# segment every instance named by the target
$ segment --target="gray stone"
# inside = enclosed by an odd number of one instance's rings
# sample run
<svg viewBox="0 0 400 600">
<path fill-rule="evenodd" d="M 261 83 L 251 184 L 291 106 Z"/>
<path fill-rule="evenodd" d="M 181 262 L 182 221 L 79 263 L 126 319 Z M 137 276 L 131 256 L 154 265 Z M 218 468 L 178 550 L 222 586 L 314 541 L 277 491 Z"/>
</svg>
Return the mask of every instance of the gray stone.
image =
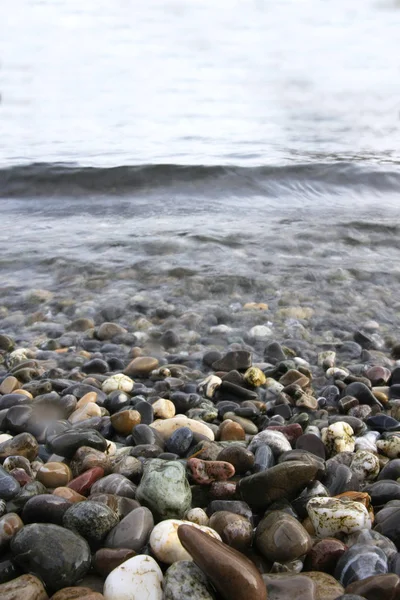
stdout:
<svg viewBox="0 0 400 600">
<path fill-rule="evenodd" d="M 214 600 L 215 596 L 212 592 L 206 576 L 193 561 L 178 561 L 171 565 L 166 572 L 164 580 L 164 600 Z"/>
</svg>

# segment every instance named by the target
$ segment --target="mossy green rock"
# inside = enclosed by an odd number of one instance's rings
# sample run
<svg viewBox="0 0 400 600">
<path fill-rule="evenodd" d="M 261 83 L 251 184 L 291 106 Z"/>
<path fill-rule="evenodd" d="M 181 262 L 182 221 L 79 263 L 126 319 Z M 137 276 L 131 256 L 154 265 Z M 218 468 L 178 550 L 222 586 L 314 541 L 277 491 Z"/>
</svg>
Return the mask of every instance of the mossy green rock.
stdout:
<svg viewBox="0 0 400 600">
<path fill-rule="evenodd" d="M 190 487 L 186 477 L 186 470 L 182 463 L 175 461 L 166 461 L 159 459 L 153 459 L 145 465 L 143 476 L 136 495 L 137 499 L 142 505 L 146 506 L 152 511 L 155 521 L 158 521 L 173 518 L 182 519 L 185 513 L 191 506 L 192 497 Z"/>
</svg>

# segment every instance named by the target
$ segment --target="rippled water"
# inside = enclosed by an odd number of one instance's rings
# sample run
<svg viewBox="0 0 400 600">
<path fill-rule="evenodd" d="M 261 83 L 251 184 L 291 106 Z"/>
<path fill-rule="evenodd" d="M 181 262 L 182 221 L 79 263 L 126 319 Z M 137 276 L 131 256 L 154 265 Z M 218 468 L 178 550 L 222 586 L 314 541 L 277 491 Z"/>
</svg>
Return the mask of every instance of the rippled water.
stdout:
<svg viewBox="0 0 400 600">
<path fill-rule="evenodd" d="M 88 0 L 20 0 L 0 7 L 0 41 L 2 64 L 0 87 L 0 257 L 6 298 L 32 287 L 47 287 L 61 294 L 102 297 L 146 289 L 179 296 L 187 304 L 212 298 L 229 303 L 238 291 L 249 300 L 288 292 L 295 301 L 321 299 L 328 313 L 354 293 L 356 309 L 364 298 L 365 314 L 399 324 L 397 301 L 400 291 L 399 213 L 400 183 L 400 56 L 398 50 L 400 3 L 389 0 L 295 0 L 213 1 L 151 0 L 147 2 Z"/>
</svg>

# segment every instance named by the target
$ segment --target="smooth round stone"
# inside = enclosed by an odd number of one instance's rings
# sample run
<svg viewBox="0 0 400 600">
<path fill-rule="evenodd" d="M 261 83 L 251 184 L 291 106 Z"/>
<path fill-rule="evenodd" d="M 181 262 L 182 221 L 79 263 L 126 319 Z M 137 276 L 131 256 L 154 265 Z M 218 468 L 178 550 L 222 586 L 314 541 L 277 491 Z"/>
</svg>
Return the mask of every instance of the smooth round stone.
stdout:
<svg viewBox="0 0 400 600">
<path fill-rule="evenodd" d="M 48 600 L 48 596 L 42 582 L 36 577 L 27 573 L 0 585 L 0 598 L 3 600 Z"/>
<path fill-rule="evenodd" d="M 245 440 L 246 433 L 242 426 L 238 423 L 229 419 L 222 421 L 219 427 L 218 432 L 218 436 L 221 441 L 240 441 Z"/>
<path fill-rule="evenodd" d="M 254 465 L 253 470 L 255 474 L 259 472 L 264 471 L 275 465 L 275 461 L 274 456 L 270 447 L 266 444 L 258 447 L 254 454 Z"/>
<path fill-rule="evenodd" d="M 21 433 L 12 438 L 0 443 L 0 459 L 4 459 L 10 456 L 17 455 L 26 457 L 29 461 L 33 461 L 37 457 L 39 448 L 38 443 L 34 437 L 34 436 L 28 433 Z"/>
<path fill-rule="evenodd" d="M 222 449 L 217 458 L 217 461 L 221 461 L 229 463 L 234 467 L 236 473 L 243 474 L 252 469 L 254 465 L 254 461 L 255 459 L 254 454 L 242 446 L 233 444 L 227 447 Z"/>
<path fill-rule="evenodd" d="M 321 540 L 317 540 L 309 552 L 307 556 L 305 565 L 307 570 L 316 571 L 321 571 L 332 574 L 336 566 L 337 562 L 347 549 L 347 546 L 340 540 L 333 538 L 326 538 Z"/>
<path fill-rule="evenodd" d="M 171 518 L 182 518 L 187 510 L 191 507 L 192 496 L 190 487 L 186 477 L 186 471 L 184 465 L 176 461 L 165 461 L 158 459 L 154 459 L 145 464 L 144 471 L 136 496 L 138 501 L 150 509 L 156 521 Z"/>
<path fill-rule="evenodd" d="M 72 585 L 83 577 L 89 569 L 91 561 L 90 549 L 86 541 L 81 537 L 73 532 L 53 524 L 30 524 L 22 528 L 13 539 L 10 545 L 13 559 L 22 569 L 38 576 L 44 583 L 47 589 L 53 592 L 67 586 Z M 32 548 L 36 549 L 33 553 Z"/>
<path fill-rule="evenodd" d="M 78 476 L 68 483 L 68 487 L 73 490 L 79 494 L 84 496 L 88 494 L 95 483 L 100 480 L 104 477 L 104 470 L 101 466 L 96 466 L 84 472 Z"/>
<path fill-rule="evenodd" d="M 371 519 L 367 509 L 363 504 L 346 499 L 319 497 L 316 497 L 308 501 L 307 507 L 307 511 L 315 530 L 317 537 L 323 538 L 332 537 L 340 533 L 344 533 L 348 534 L 366 528 L 371 529 Z"/>
<path fill-rule="evenodd" d="M 301 524 L 294 518 L 288 514 L 282 511 L 273 511 L 263 518 L 256 530 L 255 540 L 255 544 L 259 551 L 269 560 L 273 562 L 286 562 L 294 560 L 307 553 L 312 547 L 311 537 Z"/>
<path fill-rule="evenodd" d="M 377 547 L 381 549 L 390 560 L 397 553 L 397 549 L 394 543 L 388 538 L 377 531 L 365 529 L 350 535 L 346 539 L 346 543 L 349 547 L 355 544 L 362 544 Z"/>
<path fill-rule="evenodd" d="M 110 572 L 132 557 L 136 556 L 136 552 L 128 548 L 101 548 L 95 554 L 93 563 L 96 571 L 101 577 L 107 577 Z"/>
<path fill-rule="evenodd" d="M 388 538 L 394 542 L 398 549 L 400 548 L 400 504 L 389 505 L 389 504 L 377 513 L 375 523 L 375 530 Z"/>
<path fill-rule="evenodd" d="M 297 494 L 311 481 L 313 481 L 318 471 L 318 465 L 312 463 L 308 464 L 300 461 L 288 461 L 279 464 L 269 469 L 241 479 L 238 487 L 241 498 L 246 502 L 254 509 L 264 509 L 273 502 L 285 498 L 289 498 L 293 497 Z"/>
<path fill-rule="evenodd" d="M 205 574 L 219 592 L 224 600 L 267 600 L 266 588 L 259 572 L 252 562 L 239 552 L 206 534 L 202 531 L 192 526 L 182 524 L 178 529 L 178 537 L 185 550 L 190 554 L 197 565 Z"/>
<path fill-rule="evenodd" d="M 369 600 L 398 600 L 400 593 L 400 579 L 395 573 L 388 573 L 386 574 L 378 575 L 374 575 L 366 578 L 361 581 L 357 581 L 352 583 L 346 587 L 346 594 L 359 594 L 360 596 Z"/>
<path fill-rule="evenodd" d="M 111 423 L 113 427 L 116 431 L 122 435 L 129 435 L 134 427 L 141 422 L 141 416 L 139 412 L 135 410 L 124 410 L 111 415 Z"/>
<path fill-rule="evenodd" d="M 17 393 L 10 393 L 4 395 L 0 397 L 0 410 L 7 409 L 19 405 L 27 405 L 32 403 L 32 399 L 25 394 Z"/>
<path fill-rule="evenodd" d="M 275 431 L 270 429 L 268 429 L 261 432 L 254 436 L 248 447 L 249 451 L 254 453 L 258 448 L 260 446 L 264 445 L 268 445 L 271 449 L 273 453 L 275 458 L 279 457 L 283 452 L 289 451 L 292 449 L 291 445 L 285 435 L 279 431 Z"/>
<path fill-rule="evenodd" d="M 190 471 L 192 477 L 195 482 L 201 485 L 206 485 L 216 481 L 224 481 L 232 477 L 235 473 L 235 469 L 233 465 L 227 462 L 217 461 L 207 461 L 196 458 L 190 458 L 187 462 L 187 466 Z"/>
<path fill-rule="evenodd" d="M 194 523 L 198 525 L 207 526 L 209 522 L 209 518 L 203 509 L 197 507 L 188 510 L 184 516 L 184 520 Z"/>
<path fill-rule="evenodd" d="M 82 406 L 76 410 L 70 415 L 68 419 L 70 423 L 74 425 L 82 422 L 92 418 L 101 416 L 101 408 L 96 403 L 90 402 Z"/>
<path fill-rule="evenodd" d="M 73 504 L 65 513 L 63 519 L 63 526 L 79 534 L 83 537 L 91 544 L 97 544 L 101 542 L 113 528 L 117 525 L 119 521 L 118 517 L 114 511 L 106 505 L 88 500 L 88 501 Z"/>
<path fill-rule="evenodd" d="M 344 592 L 344 588 L 331 575 L 321 572 L 315 572 L 290 573 L 286 572 L 280 573 L 270 573 L 262 575 L 267 588 L 269 600 L 284 600 L 288 599 L 295 600 L 336 600 L 338 596 Z"/>
<path fill-rule="evenodd" d="M 16 468 L 20 468 L 24 469 L 29 476 L 33 476 L 33 473 L 30 462 L 28 459 L 22 456 L 11 456 L 6 458 L 3 463 L 3 467 L 6 471 L 10 472 Z"/>
<path fill-rule="evenodd" d="M 102 493 L 113 494 L 130 498 L 135 498 L 137 489 L 135 484 L 134 484 L 121 474 L 111 474 L 98 480 L 91 486 L 91 494 Z"/>
<path fill-rule="evenodd" d="M 400 459 L 392 459 L 383 467 L 378 476 L 378 480 L 397 480 L 400 476 Z"/>
<path fill-rule="evenodd" d="M 185 550 L 180 541 L 178 535 L 178 529 L 180 525 L 187 524 L 202 531 L 216 539 L 221 540 L 220 535 L 212 528 L 191 523 L 176 519 L 170 519 L 161 522 L 156 525 L 150 535 L 150 547 L 155 557 L 159 560 L 167 564 L 171 564 L 177 561 L 186 560 L 191 560 L 191 555 Z"/>
<path fill-rule="evenodd" d="M 101 467 L 105 474 L 110 474 L 111 468 L 110 457 L 103 452 L 98 451 L 92 448 L 83 446 L 78 449 L 74 455 L 73 459 L 70 461 L 69 465 L 75 478 L 84 472 L 96 467 Z"/>
<path fill-rule="evenodd" d="M 344 464 L 335 463 L 331 463 L 328 461 L 325 475 L 323 479 L 324 484 L 329 491 L 331 495 L 337 495 L 346 491 L 359 490 L 359 480 L 357 476 L 349 467 Z"/>
<path fill-rule="evenodd" d="M 370 495 L 373 506 L 380 506 L 384 505 L 391 500 L 400 499 L 400 483 L 396 481 L 390 480 L 380 480 L 366 486 L 365 491 Z"/>
<path fill-rule="evenodd" d="M 113 473 L 117 473 L 122 475 L 126 477 L 132 481 L 137 481 L 141 478 L 143 471 L 143 467 L 142 462 L 138 459 L 132 456 L 125 456 L 119 457 L 117 456 L 112 462 L 112 469 Z"/>
<path fill-rule="evenodd" d="M 0 467 L 0 499 L 7 501 L 13 498 L 19 493 L 20 489 L 20 485 L 16 479 L 9 474 L 6 470 Z"/>
<path fill-rule="evenodd" d="M 400 424 L 397 420 L 390 416 L 383 414 L 378 414 L 368 418 L 366 421 L 366 425 L 371 429 L 379 432 L 392 431 L 400 431 Z"/>
<path fill-rule="evenodd" d="M 22 520 L 26 524 L 40 522 L 51 523 L 59 525 L 62 525 L 63 516 L 66 511 L 72 505 L 64 498 L 50 494 L 41 494 L 32 497 L 24 505 L 21 515 Z"/>
<path fill-rule="evenodd" d="M 298 449 L 305 450 L 325 460 L 326 454 L 325 446 L 321 439 L 315 435 L 310 433 L 306 433 L 297 438 L 295 446 L 297 450 Z"/>
<path fill-rule="evenodd" d="M 30 421 L 34 414 L 34 410 L 32 406 L 20 405 L 16 405 L 6 410 L 4 421 L 3 429 L 7 429 L 14 434 L 18 434 L 26 431 Z"/>
<path fill-rule="evenodd" d="M 72 503 L 85 501 L 86 498 L 74 490 L 68 487 L 60 487 L 53 490 L 53 495 L 59 497 L 63 498 L 69 502 Z M 46 492 L 46 488 L 43 489 L 45 490 L 41 492 L 42 494 Z"/>
<path fill-rule="evenodd" d="M 156 430 L 150 426 L 146 424 L 139 424 L 133 429 L 131 437 L 135 445 L 142 445 L 147 444 L 156 445 L 163 449 L 164 449 L 164 440 L 160 434 Z"/>
<path fill-rule="evenodd" d="M 333 456 L 342 452 L 353 452 L 355 448 L 355 443 L 354 432 L 351 426 L 347 423 L 343 421 L 338 421 L 340 422 L 333 423 L 326 428 L 322 430 L 322 441 L 324 444 L 328 455 Z"/>
<path fill-rule="evenodd" d="M 174 403 L 167 399 L 161 398 L 152 404 L 155 417 L 159 419 L 169 419 L 175 416 L 176 409 Z"/>
<path fill-rule="evenodd" d="M 298 423 L 293 423 L 288 425 L 268 425 L 265 431 L 279 431 L 284 434 L 292 446 L 298 438 L 302 435 L 303 431 L 301 425 Z"/>
<path fill-rule="evenodd" d="M 108 576 L 104 584 L 103 593 L 105 600 L 162 600 L 163 596 L 162 588 L 163 578 L 162 571 L 154 559 L 146 555 L 139 555 L 129 559 L 112 571 Z"/>
<path fill-rule="evenodd" d="M 165 449 L 169 452 L 175 453 L 180 456 L 185 456 L 189 449 L 193 441 L 193 432 L 187 427 L 181 427 L 172 433 L 172 435 L 166 440 L 165 445 Z"/>
<path fill-rule="evenodd" d="M 193 561 L 179 561 L 172 564 L 165 573 L 163 588 L 164 593 L 163 600 L 186 600 L 189 598 L 192 600 L 214 600 L 215 597 L 207 578 L 201 570 Z"/>
<path fill-rule="evenodd" d="M 21 519 L 17 514 L 13 513 L 8 513 L 0 518 L 0 551 L 4 551 L 8 545 L 11 540 L 15 535 L 24 525 Z"/>
<path fill-rule="evenodd" d="M 72 474 L 71 470 L 65 463 L 55 462 L 48 462 L 41 467 L 38 471 L 36 477 L 38 481 L 39 481 L 48 488 L 54 488 L 67 485 L 72 478 Z"/>
<path fill-rule="evenodd" d="M 141 423 L 149 425 L 154 421 L 154 413 L 152 405 L 148 402 L 144 400 L 139 400 L 135 402 L 134 408 L 141 416 Z"/>
<path fill-rule="evenodd" d="M 50 451 L 60 456 L 63 456 L 67 458 L 72 458 L 77 450 L 82 446 L 91 447 L 103 452 L 107 449 L 107 441 L 97 430 L 68 430 L 52 437 L 48 444 Z"/>
<path fill-rule="evenodd" d="M 219 511 L 212 514 L 209 521 L 209 526 L 219 534 L 224 543 L 240 551 L 242 551 L 251 546 L 253 538 L 253 527 L 250 521 L 244 516 L 226 511 Z"/>
<path fill-rule="evenodd" d="M 104 544 L 108 548 L 121 548 L 130 549 L 139 552 L 147 542 L 150 534 L 154 526 L 154 522 L 153 517 L 149 509 L 145 507 L 138 507 L 130 512 L 118 523 L 114 527 L 108 534 Z"/>
<path fill-rule="evenodd" d="M 244 502 L 237 500 L 212 500 L 207 507 L 207 514 L 210 518 L 215 512 L 225 511 L 243 516 L 251 522 L 252 520 L 252 512 L 249 506 Z"/>
<path fill-rule="evenodd" d="M 334 575 L 336 579 L 340 581 L 345 587 L 356 581 L 362 580 L 373 575 L 383 574 L 387 572 L 388 566 L 387 557 L 381 549 L 361 544 L 355 544 L 342 555 L 337 564 Z"/>
<path fill-rule="evenodd" d="M 188 418 L 184 415 L 178 415 L 170 419 L 164 420 L 160 419 L 153 422 L 150 426 L 160 433 L 163 439 L 165 440 L 169 438 L 175 430 L 181 427 L 188 427 L 195 434 L 200 434 L 212 441 L 214 440 L 214 433 L 210 427 L 204 423 Z"/>
<path fill-rule="evenodd" d="M 124 374 L 130 377 L 147 377 L 153 370 L 157 369 L 159 365 L 159 361 L 155 358 L 150 357 L 146 356 L 140 356 L 133 359 L 124 370 Z"/>
<path fill-rule="evenodd" d="M 106 374 L 109 369 L 107 362 L 99 358 L 95 358 L 85 363 L 81 368 L 82 372 L 89 374 L 93 373 L 100 374 Z"/>
<path fill-rule="evenodd" d="M 102 384 L 102 390 L 105 394 L 109 394 L 115 391 L 120 391 L 128 393 L 132 390 L 134 385 L 134 381 L 129 377 L 121 373 L 118 373 L 106 379 Z"/>
</svg>

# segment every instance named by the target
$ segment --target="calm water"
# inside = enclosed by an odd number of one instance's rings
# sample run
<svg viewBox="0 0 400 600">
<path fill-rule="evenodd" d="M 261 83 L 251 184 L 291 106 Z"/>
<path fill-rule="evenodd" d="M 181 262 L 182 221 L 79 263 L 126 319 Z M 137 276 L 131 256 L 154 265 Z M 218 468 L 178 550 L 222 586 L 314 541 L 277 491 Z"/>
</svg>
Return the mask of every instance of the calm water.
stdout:
<svg viewBox="0 0 400 600">
<path fill-rule="evenodd" d="M 17 0 L 0 6 L 0 254 L 6 295 L 37 286 L 89 295 L 83 275 L 104 277 L 100 295 L 152 287 L 166 293 L 178 285 L 186 292 L 194 282 L 211 295 L 234 293 L 236 284 L 215 292 L 214 281 L 239 278 L 248 297 L 261 296 L 267 284 L 275 291 L 307 288 L 309 297 L 321 297 L 332 306 L 340 281 L 380 306 L 390 322 L 398 322 L 391 298 L 398 297 L 400 272 L 399 231 L 400 165 L 400 3 L 393 0 L 257 0 L 251 1 L 149 0 L 143 4 L 132 0 Z M 389 297 L 382 297 L 382 289 L 390 291 Z"/>
</svg>

